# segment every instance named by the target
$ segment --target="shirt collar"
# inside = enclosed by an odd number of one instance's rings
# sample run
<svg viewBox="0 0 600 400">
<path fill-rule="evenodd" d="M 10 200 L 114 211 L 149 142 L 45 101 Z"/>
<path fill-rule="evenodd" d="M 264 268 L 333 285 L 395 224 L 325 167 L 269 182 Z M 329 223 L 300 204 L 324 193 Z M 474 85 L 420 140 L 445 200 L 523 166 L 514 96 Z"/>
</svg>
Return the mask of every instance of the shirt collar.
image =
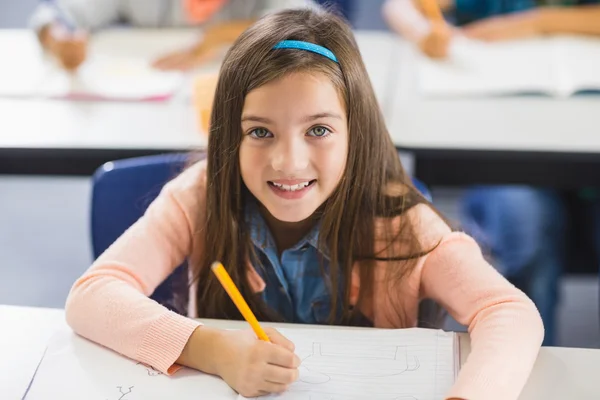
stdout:
<svg viewBox="0 0 600 400">
<path fill-rule="evenodd" d="M 255 246 L 264 250 L 271 249 L 276 249 L 275 241 L 259 209 L 257 200 L 252 196 L 248 196 L 248 201 L 246 201 L 245 214 L 245 220 L 250 232 L 251 240 Z M 292 251 L 304 249 L 308 246 L 311 246 L 319 252 L 319 234 L 321 226 L 321 220 L 319 220 L 301 240 L 290 248 Z M 327 249 L 321 253 L 329 260 L 329 255 Z"/>
</svg>

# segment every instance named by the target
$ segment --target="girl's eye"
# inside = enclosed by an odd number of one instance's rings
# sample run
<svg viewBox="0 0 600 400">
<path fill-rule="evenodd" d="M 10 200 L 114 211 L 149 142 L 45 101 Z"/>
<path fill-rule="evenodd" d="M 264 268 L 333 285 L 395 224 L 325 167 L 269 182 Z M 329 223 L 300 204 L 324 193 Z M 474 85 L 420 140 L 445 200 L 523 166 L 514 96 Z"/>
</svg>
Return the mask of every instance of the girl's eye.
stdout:
<svg viewBox="0 0 600 400">
<path fill-rule="evenodd" d="M 329 129 L 322 126 L 317 126 L 315 127 L 310 129 L 309 132 L 309 136 L 318 137 L 324 137 L 331 133 Z"/>
<path fill-rule="evenodd" d="M 251 136 L 255 138 L 261 139 L 265 138 L 272 137 L 272 135 L 267 129 L 263 128 L 255 128 L 257 129 L 253 129 L 249 134 Z"/>
</svg>

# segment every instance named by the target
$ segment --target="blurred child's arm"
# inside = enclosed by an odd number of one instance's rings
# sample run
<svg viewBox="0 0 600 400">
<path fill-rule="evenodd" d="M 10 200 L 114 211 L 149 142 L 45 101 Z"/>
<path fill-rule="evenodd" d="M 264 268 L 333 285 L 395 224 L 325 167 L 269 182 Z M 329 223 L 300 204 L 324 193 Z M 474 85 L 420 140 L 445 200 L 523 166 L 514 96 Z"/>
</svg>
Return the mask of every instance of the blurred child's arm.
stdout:
<svg viewBox="0 0 600 400">
<path fill-rule="evenodd" d="M 387 0 L 382 7 L 382 14 L 391 29 L 395 31 L 411 42 L 417 43 L 423 39 L 430 31 L 430 23 L 423 13 L 418 0 Z M 453 8 L 454 4 L 454 0 L 436 0 L 440 6 L 443 13 Z"/>
<path fill-rule="evenodd" d="M 596 35 L 600 36 L 600 5 L 591 5 L 589 6 L 583 6 L 568 8 L 549 8 L 542 10 L 542 32 L 548 34 L 581 34 Z"/>
<path fill-rule="evenodd" d="M 252 19 L 250 20 L 241 20 L 219 23 L 208 27 L 204 33 L 202 40 L 190 48 L 173 52 L 162 57 L 156 60 L 153 65 L 157 68 L 167 70 L 177 69 L 182 70 L 186 70 L 192 68 L 210 60 L 216 56 L 221 48 L 234 42 L 240 34 L 256 21 Z"/>
<path fill-rule="evenodd" d="M 462 29 L 467 36 L 477 39 L 490 41 L 509 40 L 547 34 L 577 34 L 600 35 L 600 6 L 596 5 L 567 7 L 549 7 L 536 9 L 529 11 L 485 19 L 468 25 Z"/>
<path fill-rule="evenodd" d="M 66 303 L 66 316 L 68 324 L 80 335 L 129 357 L 153 366 L 164 373 L 176 372 L 177 367 L 173 365 L 183 350 L 191 334 L 199 326 L 198 322 L 170 311 L 147 297 L 157 288 L 190 253 L 192 245 L 192 233 L 196 224 L 196 213 L 203 205 L 199 183 L 205 170 L 200 162 L 186 171 L 166 186 L 156 200 L 150 205 L 145 214 L 111 245 L 73 285 Z"/>
<path fill-rule="evenodd" d="M 538 354 L 544 331 L 540 316 L 533 302 L 504 278 L 490 265 L 485 261 L 478 246 L 473 239 L 463 233 L 451 232 L 445 223 L 427 205 L 419 205 L 408 211 L 416 231 L 426 249 L 433 247 L 439 243 L 425 258 L 421 270 L 421 297 L 432 299 L 443 307 L 460 323 L 467 326 L 471 337 L 471 352 L 448 396 L 452 398 L 501 400 L 516 399 L 526 383 Z"/>
<path fill-rule="evenodd" d="M 164 70 L 187 70 L 201 65 L 214 59 L 222 47 L 233 43 L 237 37 L 259 18 L 270 13 L 287 8 L 317 7 L 311 0 L 261 0 L 249 5 L 242 4 L 242 1 L 234 2 L 224 7 L 235 7 L 227 17 L 229 21 L 217 23 L 206 27 L 202 40 L 190 48 L 177 50 L 159 58 L 153 63 L 154 67 Z"/>
<path fill-rule="evenodd" d="M 418 44 L 422 52 L 431 57 L 436 58 L 443 58 L 447 56 L 448 49 L 451 36 L 451 31 L 446 25 L 432 24 L 425 16 L 419 4 L 419 0 L 387 0 L 382 7 L 383 16 L 390 28 L 400 34 L 405 38 L 413 43 Z M 453 0 L 436 0 L 440 6 L 442 12 L 450 10 L 454 5 Z"/>
<path fill-rule="evenodd" d="M 43 2 L 38 5 L 30 19 L 29 26 L 37 33 L 41 46 L 56 58 L 65 69 L 74 70 L 85 60 L 87 51 L 87 32 L 107 26 L 117 21 L 119 13 L 119 0 L 88 0 L 84 1 L 66 0 L 56 0 L 52 2 Z"/>
</svg>

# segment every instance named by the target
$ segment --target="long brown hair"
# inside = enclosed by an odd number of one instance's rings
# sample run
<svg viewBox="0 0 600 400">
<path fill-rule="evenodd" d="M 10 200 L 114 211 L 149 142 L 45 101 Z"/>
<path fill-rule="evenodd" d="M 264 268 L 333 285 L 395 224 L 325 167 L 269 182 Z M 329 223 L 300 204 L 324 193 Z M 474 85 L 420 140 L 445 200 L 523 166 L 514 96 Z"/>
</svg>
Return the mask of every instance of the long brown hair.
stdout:
<svg viewBox="0 0 600 400">
<path fill-rule="evenodd" d="M 274 320 L 279 319 L 250 288 L 246 273 L 248 261 L 257 262 L 245 220 L 245 200 L 251 195 L 240 177 L 239 150 L 242 139 L 241 117 L 245 96 L 255 88 L 294 72 L 321 73 L 329 78 L 345 103 L 348 117 L 349 149 L 345 171 L 334 193 L 318 210 L 322 228 L 319 235 L 319 247 L 328 251 L 330 258 L 329 274 L 322 271 L 331 293 L 331 323 L 344 323 L 352 319 L 349 302 L 351 272 L 354 262 L 360 261 L 360 287 L 359 302 L 368 300 L 373 294 L 374 281 L 373 268 L 376 261 L 391 261 L 394 281 L 400 280 L 411 271 L 416 259 L 424 253 L 405 218 L 385 231 L 385 238 L 390 244 L 401 241 L 406 254 L 375 253 L 376 219 L 400 216 L 412 206 L 425 200 L 414 188 L 404 172 L 386 127 L 351 29 L 340 17 L 328 12 L 303 9 L 283 11 L 264 17 L 243 33 L 229 50 L 221 68 L 212 110 L 208 149 L 206 208 L 190 260 L 195 279 L 199 283 L 197 295 L 199 317 L 239 319 L 239 314 L 223 289 L 210 272 L 210 264 L 216 260 L 222 262 L 260 320 Z M 300 40 L 318 44 L 332 50 L 340 64 L 312 52 L 286 49 L 273 50 L 273 46 L 283 40 Z M 339 309 L 344 310 L 342 317 L 335 311 Z"/>
</svg>

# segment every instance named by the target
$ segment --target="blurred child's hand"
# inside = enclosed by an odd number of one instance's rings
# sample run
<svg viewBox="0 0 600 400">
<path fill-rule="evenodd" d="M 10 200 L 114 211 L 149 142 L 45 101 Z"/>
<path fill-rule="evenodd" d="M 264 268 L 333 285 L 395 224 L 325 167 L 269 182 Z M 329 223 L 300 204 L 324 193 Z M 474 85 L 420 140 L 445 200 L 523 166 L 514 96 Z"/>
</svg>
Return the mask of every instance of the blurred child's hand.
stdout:
<svg viewBox="0 0 600 400">
<path fill-rule="evenodd" d="M 452 37 L 452 31 L 445 23 L 435 23 L 431 25 L 431 31 L 418 43 L 419 47 L 423 53 L 432 58 L 439 59 L 447 58 L 451 39 Z"/>
<path fill-rule="evenodd" d="M 298 379 L 300 360 L 298 356 L 294 354 L 295 345 L 274 329 L 266 328 L 265 330 L 272 343 L 265 342 L 257 339 L 254 332 L 250 330 L 242 331 L 225 331 L 222 335 L 218 345 L 218 357 L 215 368 L 218 374 L 235 390 L 244 397 L 254 397 L 270 393 L 280 393 L 285 391 L 289 385 Z"/>
<path fill-rule="evenodd" d="M 85 60 L 87 55 L 88 39 L 87 33 L 81 31 L 71 32 L 60 26 L 54 25 L 47 28 L 46 36 L 44 42 L 49 51 L 56 57 L 63 68 L 70 71 L 75 71 Z"/>
<path fill-rule="evenodd" d="M 208 62 L 215 58 L 217 54 L 217 49 L 200 44 L 187 49 L 175 51 L 159 58 L 152 63 L 153 67 L 162 70 L 183 70 L 181 71 L 189 70 Z"/>
<path fill-rule="evenodd" d="M 536 11 L 531 11 L 484 19 L 467 25 L 462 30 L 467 37 L 487 41 L 497 41 L 504 40 L 519 39 L 537 35 L 541 33 L 539 13 Z"/>
</svg>

